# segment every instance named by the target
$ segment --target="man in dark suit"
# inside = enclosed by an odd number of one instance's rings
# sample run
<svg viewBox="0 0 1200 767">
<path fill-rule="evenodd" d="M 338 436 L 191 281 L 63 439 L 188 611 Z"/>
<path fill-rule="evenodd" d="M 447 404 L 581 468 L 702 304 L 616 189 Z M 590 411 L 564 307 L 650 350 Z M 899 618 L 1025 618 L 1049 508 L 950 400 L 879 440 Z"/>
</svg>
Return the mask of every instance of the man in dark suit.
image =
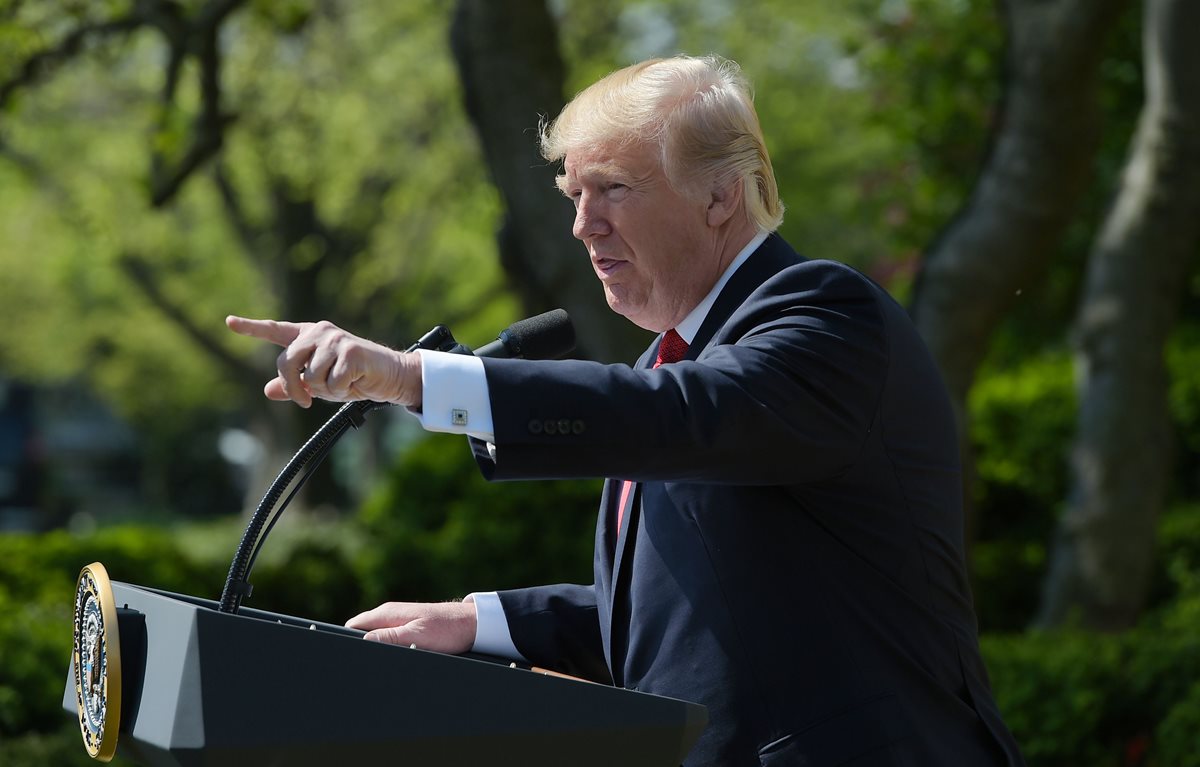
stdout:
<svg viewBox="0 0 1200 767">
<path fill-rule="evenodd" d="M 980 653 L 963 560 L 960 476 L 953 419 L 938 373 L 904 311 L 873 283 L 844 265 L 802 259 L 774 232 L 783 214 L 747 84 L 730 61 L 682 58 L 643 63 L 614 73 L 580 94 L 543 133 L 543 153 L 565 167 L 558 183 L 576 207 L 575 235 L 584 242 L 611 307 L 640 326 L 663 333 L 634 367 L 574 361 L 483 360 L 434 353 L 402 354 L 356 338 L 327 323 L 297 324 L 229 318 L 231 328 L 285 346 L 267 396 L 309 404 L 312 398 L 385 400 L 420 409 L 425 428 L 470 433 L 477 460 L 489 479 L 607 476 L 596 532 L 595 582 L 473 595 L 461 604 L 388 603 L 350 620 L 370 637 L 449 652 L 494 651 L 604 682 L 705 703 L 711 722 L 687 760 L 693 765 L 1019 765 L 1022 759 L 993 702 Z"/>
</svg>

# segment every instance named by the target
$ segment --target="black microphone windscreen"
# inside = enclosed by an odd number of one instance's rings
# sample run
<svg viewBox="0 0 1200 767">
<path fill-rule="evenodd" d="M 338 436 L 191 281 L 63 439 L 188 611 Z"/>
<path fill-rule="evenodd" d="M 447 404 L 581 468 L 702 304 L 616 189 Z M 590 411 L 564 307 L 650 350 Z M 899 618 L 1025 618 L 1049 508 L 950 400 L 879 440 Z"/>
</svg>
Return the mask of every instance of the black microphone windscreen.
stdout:
<svg viewBox="0 0 1200 767">
<path fill-rule="evenodd" d="M 560 308 L 532 317 L 515 322 L 500 335 L 511 350 L 514 357 L 522 357 L 526 359 L 554 359 L 564 356 L 574 349 L 576 340 L 574 328 L 570 318 L 566 311 Z"/>
</svg>

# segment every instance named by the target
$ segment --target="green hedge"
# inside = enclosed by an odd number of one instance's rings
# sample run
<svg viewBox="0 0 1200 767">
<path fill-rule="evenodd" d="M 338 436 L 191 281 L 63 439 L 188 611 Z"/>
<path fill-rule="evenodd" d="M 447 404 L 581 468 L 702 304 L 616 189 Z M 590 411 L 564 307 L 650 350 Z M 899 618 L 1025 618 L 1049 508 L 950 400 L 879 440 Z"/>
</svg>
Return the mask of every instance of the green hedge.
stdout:
<svg viewBox="0 0 1200 767">
<path fill-rule="evenodd" d="M 436 600 L 457 598 L 471 591 L 515 587 L 554 582 L 592 583 L 592 555 L 597 505 L 601 485 L 599 481 L 485 482 L 464 440 L 439 436 L 416 443 L 380 490 L 365 505 L 360 518 L 369 541 L 360 563 L 370 602 L 398 599 Z"/>
<path fill-rule="evenodd" d="M 981 370 L 969 398 L 971 448 L 976 462 L 972 488 L 978 527 L 972 550 L 972 578 L 981 629 L 987 631 L 1021 631 L 1031 622 L 1036 610 L 1047 563 L 1047 548 L 1069 489 L 1068 454 L 1075 430 L 1076 404 L 1075 381 L 1072 358 L 1065 348 L 1031 354 L 1000 368 L 995 362 Z M 1165 353 L 1171 382 L 1167 396 L 1176 445 L 1171 483 L 1173 507 L 1160 529 L 1160 560 L 1150 599 L 1151 606 L 1168 601 L 1176 590 L 1174 570 L 1200 567 L 1200 508 L 1194 503 L 1200 492 L 1200 325 L 1184 323 L 1175 331 Z"/>
<path fill-rule="evenodd" d="M 1119 635 L 1109 636 L 1066 632 L 984 637 L 983 647 L 998 704 L 1022 749 L 1030 767 L 1099 767 L 1200 765 L 1200 626 L 1194 623 L 1186 630 L 1145 627 Z"/>
<path fill-rule="evenodd" d="M 969 402 L 971 440 L 974 452 L 976 477 L 975 500 L 987 529 L 981 530 L 985 537 L 1012 537 L 1012 533 L 1042 534 L 1049 528 L 1055 510 L 1067 493 L 1067 450 L 1075 428 L 1076 399 L 1071 361 L 1065 352 L 1054 352 L 1032 357 L 1014 367 L 982 374 L 972 389 Z"/>
</svg>

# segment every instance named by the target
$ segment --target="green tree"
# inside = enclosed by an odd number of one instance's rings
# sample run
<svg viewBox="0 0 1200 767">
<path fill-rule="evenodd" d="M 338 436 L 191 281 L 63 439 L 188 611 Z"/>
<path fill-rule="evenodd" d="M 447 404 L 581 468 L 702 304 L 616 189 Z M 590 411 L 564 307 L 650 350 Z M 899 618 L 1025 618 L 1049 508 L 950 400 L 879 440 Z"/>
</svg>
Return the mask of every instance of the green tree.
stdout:
<svg viewBox="0 0 1200 767">
<path fill-rule="evenodd" d="M 71 4 L 65 18 L 58 2 L 13 3 L 4 10 L 2 34 L 20 44 L 0 57 L 0 228 L 10 234 L 0 256 L 6 278 L 0 292 L 8 321 L 0 331 L 0 363 L 9 376 L 91 385 L 143 431 L 148 466 L 164 468 L 193 428 L 229 422 L 244 411 L 269 449 L 255 490 L 329 411 L 307 414 L 263 402 L 257 393 L 271 369 L 269 351 L 228 337 L 221 320 L 228 313 L 331 319 L 364 334 L 404 344 L 437 322 L 450 322 L 464 340 L 500 326 L 513 312 L 488 240 L 499 210 L 459 104 L 456 75 L 445 45 L 449 14 L 439 3 L 179 2 L 152 0 L 137 3 Z M 157 501 L 168 504 L 171 482 L 159 480 Z"/>
</svg>

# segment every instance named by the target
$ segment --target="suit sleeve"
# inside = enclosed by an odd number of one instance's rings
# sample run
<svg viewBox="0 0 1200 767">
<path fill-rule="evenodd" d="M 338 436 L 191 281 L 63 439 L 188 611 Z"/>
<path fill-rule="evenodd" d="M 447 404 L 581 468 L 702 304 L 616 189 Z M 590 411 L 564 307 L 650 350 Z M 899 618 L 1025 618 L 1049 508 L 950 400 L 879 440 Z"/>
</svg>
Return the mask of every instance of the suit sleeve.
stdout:
<svg viewBox="0 0 1200 767">
<path fill-rule="evenodd" d="M 697 358 L 650 370 L 580 361 L 484 360 L 497 444 L 494 458 L 476 447 L 476 458 L 488 479 L 553 478 L 598 476 L 634 479 L 743 484 L 791 484 L 833 478 L 853 464 L 873 426 L 888 368 L 888 352 L 878 289 L 850 268 L 809 262 L 781 271 L 749 297 Z"/>
<path fill-rule="evenodd" d="M 612 684 L 612 678 L 606 664 L 602 646 L 594 586 L 559 584 L 498 592 L 515 646 L 532 664 L 599 682 Z"/>
</svg>

